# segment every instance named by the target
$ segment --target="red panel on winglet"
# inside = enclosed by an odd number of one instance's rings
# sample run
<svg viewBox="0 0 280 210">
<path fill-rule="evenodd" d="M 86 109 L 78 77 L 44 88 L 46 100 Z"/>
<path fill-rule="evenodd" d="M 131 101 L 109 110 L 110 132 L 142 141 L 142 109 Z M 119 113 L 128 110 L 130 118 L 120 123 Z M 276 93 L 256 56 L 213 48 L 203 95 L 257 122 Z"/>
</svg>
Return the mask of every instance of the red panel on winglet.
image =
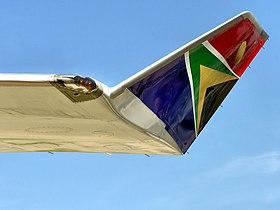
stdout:
<svg viewBox="0 0 280 210">
<path fill-rule="evenodd" d="M 214 48 L 225 58 L 229 65 L 235 73 L 240 77 L 264 44 L 265 40 L 261 36 L 257 30 L 254 24 L 247 18 L 243 20 L 230 27 L 226 30 L 209 39 L 209 41 Z M 242 54 L 242 58 L 237 63 L 236 60 L 237 52 L 243 50 L 238 50 L 245 41 L 245 50 Z"/>
</svg>

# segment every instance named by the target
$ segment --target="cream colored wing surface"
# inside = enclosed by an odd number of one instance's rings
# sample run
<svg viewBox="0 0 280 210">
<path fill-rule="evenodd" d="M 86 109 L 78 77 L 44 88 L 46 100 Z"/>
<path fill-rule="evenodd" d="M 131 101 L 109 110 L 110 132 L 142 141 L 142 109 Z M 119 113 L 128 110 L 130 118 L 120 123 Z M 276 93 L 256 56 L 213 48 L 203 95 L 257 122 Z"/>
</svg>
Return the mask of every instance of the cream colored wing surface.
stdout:
<svg viewBox="0 0 280 210">
<path fill-rule="evenodd" d="M 42 151 L 61 151 L 119 153 L 158 154 L 180 154 L 180 152 L 169 144 L 162 141 L 149 135 L 142 129 L 124 119 L 113 111 L 106 93 L 106 86 L 97 82 L 94 87 L 89 85 L 94 81 L 87 78 L 70 76 L 46 75 L 0 74 L 0 152 L 19 152 Z M 121 106 L 121 103 L 116 101 L 116 106 Z"/>
</svg>

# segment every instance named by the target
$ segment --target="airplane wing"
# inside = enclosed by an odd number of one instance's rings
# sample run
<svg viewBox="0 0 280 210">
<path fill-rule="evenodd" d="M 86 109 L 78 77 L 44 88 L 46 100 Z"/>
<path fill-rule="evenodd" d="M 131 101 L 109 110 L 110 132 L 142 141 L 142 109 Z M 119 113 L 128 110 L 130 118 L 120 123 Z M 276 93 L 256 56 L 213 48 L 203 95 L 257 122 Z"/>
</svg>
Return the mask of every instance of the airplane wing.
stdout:
<svg viewBox="0 0 280 210">
<path fill-rule="evenodd" d="M 244 12 L 185 45 L 114 87 L 109 87 L 94 79 L 77 75 L 41 74 L 0 74 L 0 152 L 21 152 L 44 151 L 84 152 L 151 154 L 169 154 L 173 155 L 184 154 L 202 130 L 228 93 L 241 76 L 268 38 L 268 36 L 250 12 Z"/>
</svg>

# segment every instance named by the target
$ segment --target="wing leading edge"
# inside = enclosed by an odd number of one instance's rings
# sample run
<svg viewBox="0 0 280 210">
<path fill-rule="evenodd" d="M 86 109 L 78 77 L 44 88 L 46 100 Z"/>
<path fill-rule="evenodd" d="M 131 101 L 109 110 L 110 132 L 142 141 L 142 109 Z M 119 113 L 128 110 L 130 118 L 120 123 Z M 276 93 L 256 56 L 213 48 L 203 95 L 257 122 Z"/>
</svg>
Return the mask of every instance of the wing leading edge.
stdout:
<svg viewBox="0 0 280 210">
<path fill-rule="evenodd" d="M 168 55 L 115 87 L 110 88 L 96 80 L 86 77 L 65 75 L 0 74 L 0 152 L 55 151 L 99 152 L 110 153 L 161 154 L 184 154 L 202 130 L 223 100 L 264 44 L 268 37 L 251 13 L 244 12 Z"/>
</svg>

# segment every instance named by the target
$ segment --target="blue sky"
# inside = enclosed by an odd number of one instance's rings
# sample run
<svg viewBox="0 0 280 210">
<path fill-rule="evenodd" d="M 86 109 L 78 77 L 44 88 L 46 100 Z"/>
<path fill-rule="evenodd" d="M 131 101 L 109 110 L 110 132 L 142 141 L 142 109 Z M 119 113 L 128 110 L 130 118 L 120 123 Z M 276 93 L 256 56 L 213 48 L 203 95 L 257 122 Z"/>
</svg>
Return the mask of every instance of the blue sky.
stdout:
<svg viewBox="0 0 280 210">
<path fill-rule="evenodd" d="M 2 1 L 0 3 L 0 72 L 29 73 L 62 73 L 79 74 L 93 77 L 111 86 L 115 85 L 160 58 L 228 19 L 245 10 L 251 10 L 269 35 L 270 39 L 230 94 L 190 149 L 188 154 L 181 156 L 168 156 L 118 155 L 67 153 L 0 153 L 0 209 L 11 210 L 112 209 L 120 210 L 173 209 L 179 210 L 192 209 L 202 210 L 263 209 L 278 210 L 280 205 L 280 137 L 279 107 L 280 103 L 279 90 L 279 73 L 278 62 L 280 58 L 279 50 L 280 44 L 279 13 L 280 1 L 188 1 L 184 0 L 160 1 L 149 0 L 135 1 L 52 1 L 27 0 L 23 1 Z"/>
</svg>

